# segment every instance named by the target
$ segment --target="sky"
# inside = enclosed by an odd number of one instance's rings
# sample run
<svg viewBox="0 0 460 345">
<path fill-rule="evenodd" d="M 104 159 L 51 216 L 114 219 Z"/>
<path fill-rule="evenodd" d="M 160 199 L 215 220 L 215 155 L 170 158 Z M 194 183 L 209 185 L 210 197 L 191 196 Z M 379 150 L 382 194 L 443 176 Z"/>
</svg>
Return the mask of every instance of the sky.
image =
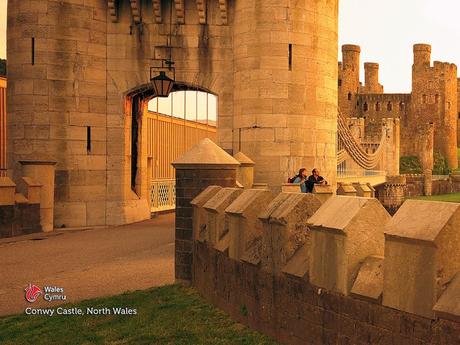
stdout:
<svg viewBox="0 0 460 345">
<path fill-rule="evenodd" d="M 385 92 L 410 92 L 411 82 L 412 49 L 413 43 L 428 43 L 432 45 L 432 60 L 452 62 L 460 66 L 460 22 L 457 18 L 460 11 L 460 0 L 339 0 L 340 5 L 339 36 L 339 60 L 341 60 L 340 48 L 342 44 L 357 44 L 361 46 L 361 70 L 363 76 L 363 65 L 365 61 L 380 63 L 380 79 L 385 88 Z M 0 0 L 0 58 L 6 58 L 6 10 L 7 0 Z"/>
</svg>

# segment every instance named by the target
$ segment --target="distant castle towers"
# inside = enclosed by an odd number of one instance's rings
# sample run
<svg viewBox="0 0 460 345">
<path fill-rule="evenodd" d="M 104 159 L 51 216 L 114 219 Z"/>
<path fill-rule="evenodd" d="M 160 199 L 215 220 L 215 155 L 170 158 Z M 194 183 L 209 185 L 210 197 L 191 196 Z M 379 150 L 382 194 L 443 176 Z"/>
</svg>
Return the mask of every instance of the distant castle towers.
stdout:
<svg viewBox="0 0 460 345">
<path fill-rule="evenodd" d="M 379 82 L 379 64 L 365 62 L 365 85 L 359 83 L 360 65 L 360 47 L 355 45 L 346 45 L 342 46 L 343 62 L 339 64 L 339 107 L 344 115 L 348 117 L 362 117 L 366 119 L 366 133 L 373 133 L 380 128 L 381 120 L 385 118 L 399 118 L 401 122 L 401 156 L 419 156 L 424 169 L 432 169 L 432 158 L 427 160 L 425 151 L 432 150 L 431 157 L 434 151 L 441 153 L 447 160 L 450 168 L 458 168 L 457 147 L 457 142 L 459 130 L 458 123 L 458 101 L 460 94 L 457 77 L 457 68 L 455 64 L 436 62 L 431 66 L 431 46 L 426 44 L 415 44 L 414 49 L 414 61 L 412 71 L 412 92 L 408 94 L 385 94 L 383 86 Z"/>
</svg>

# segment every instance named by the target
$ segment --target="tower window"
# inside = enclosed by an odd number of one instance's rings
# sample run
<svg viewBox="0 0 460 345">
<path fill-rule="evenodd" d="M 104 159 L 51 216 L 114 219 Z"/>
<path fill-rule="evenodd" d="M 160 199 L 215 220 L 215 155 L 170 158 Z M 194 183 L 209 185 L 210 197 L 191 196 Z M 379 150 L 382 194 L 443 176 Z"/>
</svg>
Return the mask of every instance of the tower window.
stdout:
<svg viewBox="0 0 460 345">
<path fill-rule="evenodd" d="M 440 99 L 440 95 L 438 94 L 436 94 L 435 97 L 435 103 L 438 104 Z"/>
<path fill-rule="evenodd" d="M 352 95 L 350 91 L 348 94 L 348 100 L 351 101 L 352 97 Z"/>
<path fill-rule="evenodd" d="M 292 44 L 289 44 L 288 47 L 288 67 L 289 71 L 292 71 Z"/>
<path fill-rule="evenodd" d="M 426 104 L 427 102 L 427 95 L 422 95 L 422 104 Z"/>
<path fill-rule="evenodd" d="M 393 109 L 393 107 L 392 102 L 388 102 L 387 105 L 387 111 L 392 111 Z"/>
<path fill-rule="evenodd" d="M 446 106 L 448 111 L 449 110 L 451 109 L 451 102 L 447 102 Z"/>
<path fill-rule="evenodd" d="M 31 39 L 31 64 L 34 65 L 35 61 L 35 39 L 33 36 Z"/>
<path fill-rule="evenodd" d="M 366 112 L 368 111 L 368 105 L 366 101 L 363 105 L 363 111 Z"/>
<path fill-rule="evenodd" d="M 400 111 L 404 111 L 405 109 L 405 103 L 404 102 L 400 102 L 399 107 Z"/>
<path fill-rule="evenodd" d="M 91 151 L 91 127 L 89 126 L 87 126 L 87 153 L 89 154 Z"/>
<path fill-rule="evenodd" d="M 375 107 L 376 111 L 380 111 L 381 110 L 381 106 L 380 102 L 377 102 Z"/>
<path fill-rule="evenodd" d="M 342 80 L 340 79 L 338 79 L 338 86 L 341 87 L 342 85 Z"/>
</svg>

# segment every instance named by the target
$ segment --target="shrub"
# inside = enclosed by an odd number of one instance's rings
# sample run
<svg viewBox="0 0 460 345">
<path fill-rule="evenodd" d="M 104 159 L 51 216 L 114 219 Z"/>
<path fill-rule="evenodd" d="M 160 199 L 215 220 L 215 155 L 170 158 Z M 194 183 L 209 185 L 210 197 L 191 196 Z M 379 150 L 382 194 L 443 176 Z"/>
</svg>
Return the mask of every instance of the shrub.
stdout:
<svg viewBox="0 0 460 345">
<path fill-rule="evenodd" d="M 418 157 L 414 156 L 402 156 L 404 157 L 400 157 L 400 173 L 403 174 L 420 174 L 422 173 L 422 169 L 420 161 Z"/>
</svg>

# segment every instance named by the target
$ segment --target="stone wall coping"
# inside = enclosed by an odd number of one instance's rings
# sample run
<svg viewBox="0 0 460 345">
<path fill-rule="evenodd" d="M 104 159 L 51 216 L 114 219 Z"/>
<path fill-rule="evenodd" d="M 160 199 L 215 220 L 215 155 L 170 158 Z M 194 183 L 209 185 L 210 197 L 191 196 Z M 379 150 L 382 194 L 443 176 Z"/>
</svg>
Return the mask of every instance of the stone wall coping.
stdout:
<svg viewBox="0 0 460 345">
<path fill-rule="evenodd" d="M 228 168 L 235 168 L 241 165 L 239 162 L 211 140 L 207 138 L 205 138 L 192 148 L 174 161 L 172 164 L 174 168 L 198 168 L 196 169 L 205 168 L 212 169 L 213 167 L 217 169 Z"/>
<path fill-rule="evenodd" d="M 263 222 L 268 222 L 273 212 L 275 212 L 289 197 L 292 193 L 288 192 L 281 192 L 269 203 L 267 207 L 263 212 L 258 215 L 258 218 Z"/>
<path fill-rule="evenodd" d="M 313 189 L 313 193 L 316 194 L 334 194 L 333 189 L 331 185 L 315 185 Z"/>
<path fill-rule="evenodd" d="M 25 204 L 29 203 L 28 199 L 23 195 L 20 193 L 16 193 L 15 196 L 15 203 L 18 204 Z"/>
<path fill-rule="evenodd" d="M 200 207 L 204 205 L 208 200 L 222 189 L 222 187 L 221 186 L 211 185 L 213 186 L 209 186 L 206 188 L 190 202 L 190 204 L 196 206 Z"/>
<path fill-rule="evenodd" d="M 460 271 L 454 277 L 449 284 L 446 289 L 438 300 L 433 309 L 437 317 L 448 319 L 458 322 L 460 322 Z"/>
<path fill-rule="evenodd" d="M 222 212 L 226 209 L 223 209 L 229 200 L 233 199 L 237 199 L 235 198 L 244 191 L 238 188 L 223 188 L 209 199 L 203 206 L 203 208 L 209 211 L 215 213 Z"/>
<path fill-rule="evenodd" d="M 42 187 L 42 184 L 39 183 L 32 178 L 30 177 L 22 177 L 22 179 L 27 186 L 30 187 Z"/>
<path fill-rule="evenodd" d="M 368 298 L 374 300 L 378 300 L 382 296 L 383 290 L 384 279 L 383 278 L 383 271 L 384 257 L 380 256 L 368 256 L 361 265 L 359 269 L 357 277 L 355 281 L 351 290 L 351 294 L 359 297 L 363 297 Z"/>
<path fill-rule="evenodd" d="M 372 191 L 367 184 L 357 183 L 353 183 L 353 187 L 358 190 L 359 189 L 364 192 L 372 192 Z"/>
<path fill-rule="evenodd" d="M 302 203 L 308 203 L 309 208 L 313 206 L 319 209 L 321 205 L 320 201 L 317 197 L 310 193 L 288 193 L 290 194 L 286 200 L 277 208 L 274 210 L 270 216 L 270 223 L 274 222 L 280 224 L 287 224 L 290 216 L 298 204 Z M 305 207 L 305 213 L 308 211 Z M 307 206 L 306 204 L 303 205 Z M 310 213 L 313 214 L 314 212 Z"/>
<path fill-rule="evenodd" d="M 232 157 L 235 158 L 241 165 L 241 167 L 251 167 L 255 166 L 255 162 L 242 152 L 241 151 L 237 153 Z"/>
<path fill-rule="evenodd" d="M 257 204 L 256 200 L 261 197 L 265 194 L 271 194 L 270 190 L 258 189 L 249 189 L 244 191 L 237 199 L 236 198 L 230 206 L 226 208 L 225 212 L 233 215 L 244 216 L 245 211 Z"/>
<path fill-rule="evenodd" d="M 308 225 L 316 229 L 320 228 L 340 230 L 344 232 L 344 231 L 349 224 L 359 213 L 364 206 L 370 202 L 382 207 L 376 199 L 371 198 L 348 196 L 331 196 L 321 207 L 308 221 Z M 345 212 L 342 210 L 348 210 Z"/>
<path fill-rule="evenodd" d="M 268 189 L 268 184 L 266 183 L 253 183 L 252 188 L 253 189 Z"/>
<path fill-rule="evenodd" d="M 16 184 L 8 177 L 0 177 L 0 187 L 16 187 Z"/>
<path fill-rule="evenodd" d="M 356 190 L 354 186 L 350 184 L 340 184 L 338 188 L 338 190 L 340 190 L 344 192 L 345 193 L 356 193 Z"/>
<path fill-rule="evenodd" d="M 406 200 L 398 211 L 385 226 L 385 238 L 392 237 L 403 239 L 405 238 L 410 239 L 430 242 L 434 242 L 439 234 L 447 224 L 453 215 L 460 210 L 460 204 L 436 201 L 410 200 Z"/>
</svg>

